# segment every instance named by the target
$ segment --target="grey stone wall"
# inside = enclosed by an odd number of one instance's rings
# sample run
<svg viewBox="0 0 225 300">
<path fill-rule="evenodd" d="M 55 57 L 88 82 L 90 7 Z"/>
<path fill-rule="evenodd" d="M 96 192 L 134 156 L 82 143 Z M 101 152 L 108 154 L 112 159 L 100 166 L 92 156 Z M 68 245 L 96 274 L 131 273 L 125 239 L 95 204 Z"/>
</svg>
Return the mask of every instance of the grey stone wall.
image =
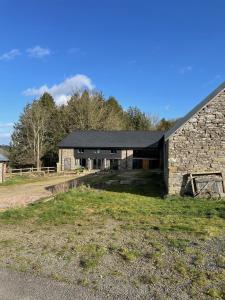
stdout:
<svg viewBox="0 0 225 300">
<path fill-rule="evenodd" d="M 168 152 L 168 164 L 165 168 L 165 182 L 166 182 L 169 194 L 183 194 L 187 185 L 187 174 L 195 172 L 207 172 L 220 171 L 225 173 L 225 89 L 212 100 L 196 114 L 190 118 L 188 122 L 178 129 L 176 133 L 170 137 L 167 146 L 167 153 L 164 154 L 166 158 Z"/>
<path fill-rule="evenodd" d="M 87 168 L 92 170 L 93 166 L 93 159 L 101 159 L 103 163 L 102 166 L 103 169 L 107 169 L 110 168 L 110 159 L 118 159 L 119 161 L 118 165 L 119 169 L 132 169 L 133 161 L 133 150 L 122 150 L 118 149 L 116 153 L 111 153 L 111 149 L 100 149 L 100 153 L 97 153 L 96 149 L 84 149 L 84 153 L 79 153 L 78 149 L 74 149 L 73 148 L 69 149 L 59 149 L 59 161 L 57 165 L 57 170 L 60 171 L 64 171 L 66 168 L 66 164 L 70 163 L 71 167 L 71 170 L 75 169 L 80 167 L 80 159 L 84 157 L 87 161 Z"/>
<path fill-rule="evenodd" d="M 71 170 L 75 169 L 77 167 L 76 165 L 76 161 L 74 153 L 74 149 L 72 148 L 70 149 L 59 149 L 59 163 L 57 165 L 57 171 L 64 171 L 66 166 L 64 165 L 69 162 L 70 162 L 71 168 Z"/>
</svg>

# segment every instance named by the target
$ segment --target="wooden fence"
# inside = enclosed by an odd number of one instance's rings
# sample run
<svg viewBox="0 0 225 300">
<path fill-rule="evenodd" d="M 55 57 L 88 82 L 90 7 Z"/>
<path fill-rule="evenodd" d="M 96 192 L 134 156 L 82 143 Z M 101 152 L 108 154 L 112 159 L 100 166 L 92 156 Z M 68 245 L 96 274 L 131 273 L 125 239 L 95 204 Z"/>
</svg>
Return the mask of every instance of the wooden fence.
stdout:
<svg viewBox="0 0 225 300">
<path fill-rule="evenodd" d="M 54 167 L 46 167 L 36 168 L 33 167 L 29 168 L 25 168 L 13 169 L 9 168 L 7 171 L 7 174 L 12 175 L 21 175 L 21 176 L 25 174 L 37 173 L 41 173 L 45 174 L 46 173 L 48 174 L 56 171 L 56 168 Z"/>
</svg>

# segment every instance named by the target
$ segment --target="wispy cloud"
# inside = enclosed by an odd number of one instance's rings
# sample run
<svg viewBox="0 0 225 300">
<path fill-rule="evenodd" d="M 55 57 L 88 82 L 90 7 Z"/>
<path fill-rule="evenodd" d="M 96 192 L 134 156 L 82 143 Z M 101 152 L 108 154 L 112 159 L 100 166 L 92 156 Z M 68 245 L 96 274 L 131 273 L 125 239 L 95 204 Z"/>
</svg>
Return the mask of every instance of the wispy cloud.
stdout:
<svg viewBox="0 0 225 300">
<path fill-rule="evenodd" d="M 8 133 L 0 132 L 0 138 L 10 138 L 11 137 L 11 133 L 9 131 Z"/>
<path fill-rule="evenodd" d="M 19 49 L 13 49 L 8 52 L 4 53 L 1 55 L 0 56 L 0 60 L 4 60 L 7 61 L 15 59 L 17 56 L 21 55 L 21 53 Z"/>
<path fill-rule="evenodd" d="M 14 126 L 14 123 L 10 122 L 6 123 L 0 123 L 0 129 L 5 128 L 10 128 Z"/>
<path fill-rule="evenodd" d="M 37 45 L 38 46 L 36 46 L 32 48 L 29 48 L 25 51 L 27 52 L 29 57 L 34 58 L 42 58 L 46 56 L 49 56 L 51 54 L 51 50 L 48 48 L 43 48 Z"/>
<path fill-rule="evenodd" d="M 193 71 L 193 66 L 191 65 L 187 65 L 189 66 L 186 66 L 179 68 L 178 72 L 181 74 L 183 74 Z"/>
<path fill-rule="evenodd" d="M 137 63 L 138 62 L 134 59 L 132 59 L 128 61 L 128 63 L 129 65 L 133 65 Z"/>
<path fill-rule="evenodd" d="M 219 82 L 220 80 L 221 82 L 221 75 L 217 74 L 215 77 L 208 81 L 202 84 L 204 85 L 201 86 L 206 87 L 207 87 L 215 84 Z"/>
<path fill-rule="evenodd" d="M 63 81 L 50 87 L 49 86 L 45 84 L 38 88 L 29 88 L 23 92 L 24 95 L 29 96 L 39 97 L 45 92 L 47 92 L 51 94 L 54 98 L 57 104 L 59 105 L 67 103 L 71 96 L 74 92 L 86 89 L 88 90 L 92 90 L 94 89 L 94 85 L 89 77 L 85 75 L 79 74 L 76 75 L 68 78 L 67 78 Z"/>
<path fill-rule="evenodd" d="M 170 104 L 166 104 L 164 107 L 165 112 L 166 111 L 169 111 L 171 107 L 171 105 Z"/>
<path fill-rule="evenodd" d="M 0 145 L 8 145 L 10 143 L 11 133 L 1 133 L 0 131 Z"/>
<path fill-rule="evenodd" d="M 9 143 L 13 128 L 14 123 L 10 122 L 6 122 L 8 123 L 0 123 L 0 144 L 7 144 Z"/>
<path fill-rule="evenodd" d="M 67 51 L 68 54 L 73 55 L 86 55 L 86 52 L 81 49 L 82 48 L 76 47 L 72 47 L 74 48 L 69 48 Z"/>
<path fill-rule="evenodd" d="M 76 54 L 81 52 L 81 49 L 77 47 L 72 47 L 74 48 L 69 48 L 67 52 L 70 54 Z"/>
</svg>

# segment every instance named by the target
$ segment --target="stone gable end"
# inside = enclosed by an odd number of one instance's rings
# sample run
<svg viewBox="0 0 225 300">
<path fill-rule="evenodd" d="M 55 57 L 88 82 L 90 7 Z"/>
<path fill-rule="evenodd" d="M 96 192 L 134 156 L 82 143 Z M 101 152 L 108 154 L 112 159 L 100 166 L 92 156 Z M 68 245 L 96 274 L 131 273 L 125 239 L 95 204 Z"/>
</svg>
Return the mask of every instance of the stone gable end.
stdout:
<svg viewBox="0 0 225 300">
<path fill-rule="evenodd" d="M 187 185 L 187 173 L 222 171 L 225 175 L 225 90 L 223 90 L 198 112 L 193 116 L 180 128 L 169 139 L 167 143 L 167 155 L 168 159 L 166 169 L 167 173 L 165 177 L 167 182 L 168 192 L 170 194 L 183 194 Z"/>
</svg>

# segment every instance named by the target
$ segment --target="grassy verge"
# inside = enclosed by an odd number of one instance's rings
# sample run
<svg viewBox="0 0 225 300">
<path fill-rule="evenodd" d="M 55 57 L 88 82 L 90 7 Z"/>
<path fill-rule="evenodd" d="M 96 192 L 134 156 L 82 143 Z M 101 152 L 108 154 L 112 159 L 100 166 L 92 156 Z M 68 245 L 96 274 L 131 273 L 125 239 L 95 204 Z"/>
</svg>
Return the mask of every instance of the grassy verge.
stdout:
<svg viewBox="0 0 225 300">
<path fill-rule="evenodd" d="M 95 190 L 83 187 L 57 196 L 52 201 L 32 204 L 25 208 L 8 210 L 0 214 L 0 265 L 23 271 L 29 271 L 59 280 L 87 286 L 118 298 L 126 293 L 131 298 L 176 299 L 224 299 L 225 295 L 225 201 L 185 198 L 163 199 L 157 196 L 151 197 L 140 194 L 140 185 L 133 184 L 128 186 L 119 186 L 116 192 L 116 185 L 110 187 L 106 190 Z M 151 189 L 155 191 L 155 177 L 148 176 L 146 181 L 144 190 Z"/>
<path fill-rule="evenodd" d="M 23 184 L 37 182 L 43 179 L 44 178 L 38 177 L 34 177 L 27 175 L 15 175 L 15 176 L 8 178 L 7 178 L 5 182 L 1 183 L 0 182 L 0 186 L 7 186 Z"/>
</svg>

